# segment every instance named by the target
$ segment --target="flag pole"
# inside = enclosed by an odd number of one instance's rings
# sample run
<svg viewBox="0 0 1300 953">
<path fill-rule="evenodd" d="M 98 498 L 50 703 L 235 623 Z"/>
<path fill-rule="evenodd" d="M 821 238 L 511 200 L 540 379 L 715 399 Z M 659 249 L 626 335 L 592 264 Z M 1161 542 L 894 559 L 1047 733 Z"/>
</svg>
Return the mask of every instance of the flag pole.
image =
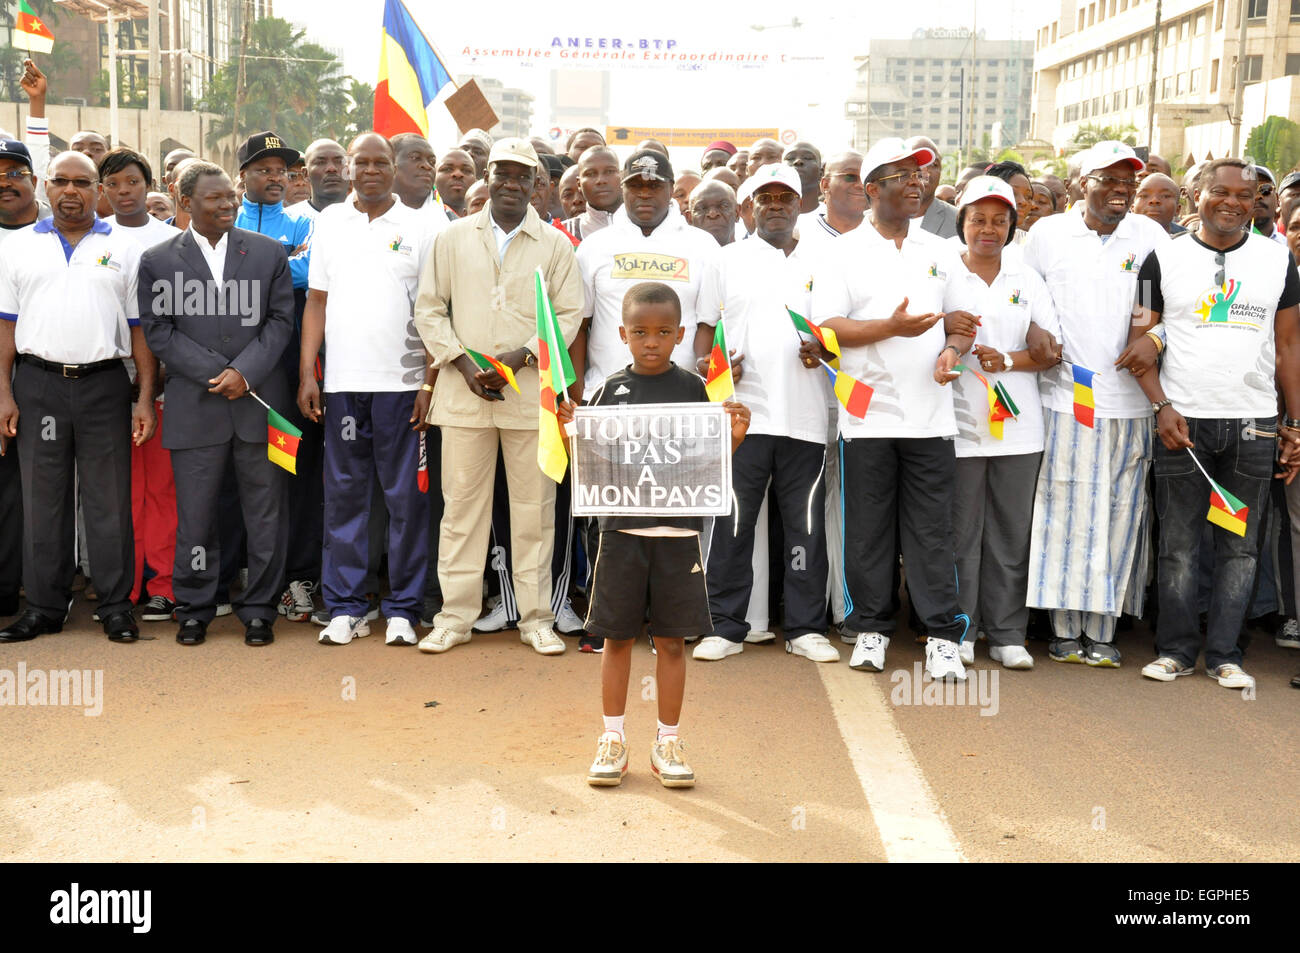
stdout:
<svg viewBox="0 0 1300 953">
<path fill-rule="evenodd" d="M 269 412 L 273 409 L 264 401 L 260 398 L 252 388 L 248 388 L 246 395 L 251 397 L 263 406 Z"/>
<path fill-rule="evenodd" d="M 1195 455 L 1192 447 L 1185 447 L 1186 450 L 1200 471 L 1211 485 L 1213 492 L 1222 499 L 1224 506 L 1231 514 L 1235 515 L 1237 511 L 1220 491 L 1218 484 L 1213 480 Z"/>
</svg>

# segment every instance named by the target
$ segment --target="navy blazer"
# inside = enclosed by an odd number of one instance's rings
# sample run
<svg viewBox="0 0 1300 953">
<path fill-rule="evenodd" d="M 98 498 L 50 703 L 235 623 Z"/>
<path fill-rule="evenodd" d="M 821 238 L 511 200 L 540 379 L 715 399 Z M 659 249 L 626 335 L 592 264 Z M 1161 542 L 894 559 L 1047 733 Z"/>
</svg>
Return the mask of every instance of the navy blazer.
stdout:
<svg viewBox="0 0 1300 953">
<path fill-rule="evenodd" d="M 237 227 L 229 233 L 222 287 L 213 282 L 208 264 L 190 229 L 145 251 L 141 256 L 137 289 L 141 324 L 149 347 L 166 366 L 166 404 L 161 445 L 172 451 L 224 444 L 236 435 L 245 442 L 264 442 L 267 438 L 267 412 L 249 395 L 233 401 L 208 392 L 209 380 L 233 366 L 265 402 L 282 414 L 292 413 L 292 395 L 280 358 L 294 329 L 293 283 L 286 254 L 279 241 Z"/>
</svg>

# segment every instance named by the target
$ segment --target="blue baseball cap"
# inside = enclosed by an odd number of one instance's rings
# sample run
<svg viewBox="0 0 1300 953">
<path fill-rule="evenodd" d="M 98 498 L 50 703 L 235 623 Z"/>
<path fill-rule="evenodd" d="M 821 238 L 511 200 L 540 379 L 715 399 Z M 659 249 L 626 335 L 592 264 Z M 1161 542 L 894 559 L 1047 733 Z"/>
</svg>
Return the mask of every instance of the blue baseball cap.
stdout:
<svg viewBox="0 0 1300 953">
<path fill-rule="evenodd" d="M 27 146 L 19 141 L 11 139 L 0 139 L 0 158 L 6 158 L 16 160 L 27 166 L 30 171 L 33 167 L 30 152 Z"/>
</svg>

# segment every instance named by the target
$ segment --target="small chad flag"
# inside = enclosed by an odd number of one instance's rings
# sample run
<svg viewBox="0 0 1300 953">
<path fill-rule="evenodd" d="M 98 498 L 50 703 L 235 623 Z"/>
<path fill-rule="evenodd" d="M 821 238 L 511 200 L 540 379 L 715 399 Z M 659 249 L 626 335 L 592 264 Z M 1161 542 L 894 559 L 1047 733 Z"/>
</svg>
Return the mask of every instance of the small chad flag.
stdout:
<svg viewBox="0 0 1300 953">
<path fill-rule="evenodd" d="M 1211 480 L 1212 492 L 1207 520 L 1242 537 L 1246 535 L 1248 508 L 1241 501 L 1226 491 L 1222 486 Z"/>
<path fill-rule="evenodd" d="M 706 380 L 706 391 L 710 400 L 716 402 L 726 400 L 734 395 L 734 387 L 723 321 L 720 316 L 716 327 Z"/>
<path fill-rule="evenodd" d="M 268 459 L 276 464 L 292 473 L 296 474 L 296 459 L 302 432 L 273 409 L 268 407 Z"/>
<path fill-rule="evenodd" d="M 823 360 L 822 365 L 830 377 L 836 398 L 851 416 L 861 419 L 865 416 L 874 393 L 873 389 L 861 381 L 841 371 L 837 371 Z"/>
<path fill-rule="evenodd" d="M 494 370 L 503 377 L 516 393 L 521 393 L 513 372 L 509 367 L 493 357 L 481 353 L 465 347 L 466 352 L 474 362 L 484 371 Z"/>
<path fill-rule="evenodd" d="M 1072 365 L 1074 382 L 1073 393 L 1073 410 L 1076 420 L 1081 424 L 1090 428 L 1094 428 L 1094 412 L 1095 406 L 1092 382 L 1095 372 L 1077 365 Z"/>
<path fill-rule="evenodd" d="M 39 19 L 27 0 L 19 0 L 17 16 L 13 28 L 11 45 L 16 49 L 23 49 L 33 53 L 50 54 L 55 39 L 47 26 Z"/>
<path fill-rule="evenodd" d="M 787 307 L 787 311 L 797 331 L 808 334 L 818 341 L 824 349 L 834 355 L 831 363 L 833 367 L 838 368 L 841 352 L 835 332 L 828 328 L 824 328 L 810 321 Z"/>
</svg>

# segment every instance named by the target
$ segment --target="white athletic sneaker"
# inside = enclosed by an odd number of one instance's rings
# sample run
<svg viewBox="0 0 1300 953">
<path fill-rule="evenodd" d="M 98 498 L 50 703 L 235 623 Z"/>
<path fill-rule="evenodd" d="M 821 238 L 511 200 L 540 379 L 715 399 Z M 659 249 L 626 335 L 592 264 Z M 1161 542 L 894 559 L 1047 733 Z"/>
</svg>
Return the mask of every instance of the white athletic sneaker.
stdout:
<svg viewBox="0 0 1300 953">
<path fill-rule="evenodd" d="M 421 652 L 435 654 L 445 652 L 456 645 L 469 642 L 472 636 L 470 632 L 459 633 L 443 627 L 436 627 L 419 641 L 418 647 Z"/>
<path fill-rule="evenodd" d="M 562 654 L 566 651 L 566 646 L 560 637 L 549 627 L 544 626 L 529 633 L 520 633 L 521 642 L 529 645 L 540 654 L 549 656 Z"/>
<path fill-rule="evenodd" d="M 855 647 L 850 660 L 850 667 L 857 670 L 874 671 L 879 672 L 884 670 L 885 655 L 890 640 L 888 636 L 873 632 L 857 634 Z"/>
<path fill-rule="evenodd" d="M 1178 677 L 1193 674 L 1194 668 L 1186 665 L 1168 656 L 1161 656 L 1144 666 L 1141 672 L 1142 676 L 1156 680 L 1168 682 L 1173 681 Z"/>
<path fill-rule="evenodd" d="M 959 658 L 963 665 L 973 665 L 975 652 L 975 638 L 966 638 L 959 644 L 958 649 Z"/>
<path fill-rule="evenodd" d="M 708 660 L 713 661 L 720 660 L 728 656 L 742 653 L 744 648 L 744 642 L 733 642 L 720 636 L 706 636 L 693 648 L 692 657 L 696 660 Z"/>
<path fill-rule="evenodd" d="M 554 629 L 563 634 L 576 634 L 584 631 L 584 620 L 578 616 L 573 609 L 569 600 L 565 599 L 555 619 Z"/>
<path fill-rule="evenodd" d="M 773 642 L 776 637 L 773 632 L 762 630 L 751 630 L 746 635 L 744 641 L 751 644 L 768 644 Z"/>
<path fill-rule="evenodd" d="M 488 610 L 472 626 L 474 632 L 494 632 L 501 631 L 507 628 L 511 621 L 508 616 L 503 600 L 499 595 L 491 599 L 488 604 Z"/>
<path fill-rule="evenodd" d="M 1231 663 L 1226 663 L 1212 669 L 1207 668 L 1207 673 L 1211 678 L 1215 678 L 1222 687 L 1233 689 L 1241 689 L 1254 688 L 1256 683 L 1254 678 L 1248 674 L 1238 665 Z"/>
<path fill-rule="evenodd" d="M 926 673 L 934 680 L 952 679 L 963 682 L 966 678 L 966 672 L 960 657 L 957 644 L 951 641 L 931 636 L 926 643 Z"/>
<path fill-rule="evenodd" d="M 385 638 L 386 645 L 394 645 L 411 646 L 417 644 L 418 638 L 409 620 L 402 617 L 393 617 L 388 620 Z"/>
<path fill-rule="evenodd" d="M 677 736 L 667 736 L 661 741 L 656 741 L 651 750 L 651 759 L 652 771 L 665 787 L 673 788 L 684 787 L 692 787 L 695 783 L 695 775 L 684 759 L 684 747 Z"/>
<path fill-rule="evenodd" d="M 607 731 L 600 736 L 596 756 L 589 770 L 587 778 L 588 783 L 594 786 L 618 786 L 628 771 L 628 751 L 623 739 L 617 732 Z"/>
<path fill-rule="evenodd" d="M 318 641 L 323 644 L 345 645 L 349 643 L 355 638 L 368 636 L 370 632 L 368 623 L 364 617 L 350 617 L 343 614 L 332 618 L 329 624 L 319 634 Z"/>
<path fill-rule="evenodd" d="M 316 608 L 313 597 L 316 589 L 316 583 L 310 580 L 291 580 L 282 595 L 278 608 L 278 613 L 285 617 L 287 621 L 296 622 L 308 621 L 312 613 Z"/>
<path fill-rule="evenodd" d="M 807 634 L 787 640 L 785 644 L 787 653 L 805 657 L 816 662 L 838 662 L 840 658 L 839 650 L 834 647 L 825 636 L 817 633 L 807 633 Z"/>
<path fill-rule="evenodd" d="M 233 611 L 233 607 L 231 603 L 218 603 L 214 612 L 216 617 L 220 617 L 230 615 Z"/>
<path fill-rule="evenodd" d="M 989 652 L 990 658 L 1001 663 L 1005 669 L 1029 670 L 1034 668 L 1034 659 L 1024 646 L 989 646 Z"/>
</svg>

